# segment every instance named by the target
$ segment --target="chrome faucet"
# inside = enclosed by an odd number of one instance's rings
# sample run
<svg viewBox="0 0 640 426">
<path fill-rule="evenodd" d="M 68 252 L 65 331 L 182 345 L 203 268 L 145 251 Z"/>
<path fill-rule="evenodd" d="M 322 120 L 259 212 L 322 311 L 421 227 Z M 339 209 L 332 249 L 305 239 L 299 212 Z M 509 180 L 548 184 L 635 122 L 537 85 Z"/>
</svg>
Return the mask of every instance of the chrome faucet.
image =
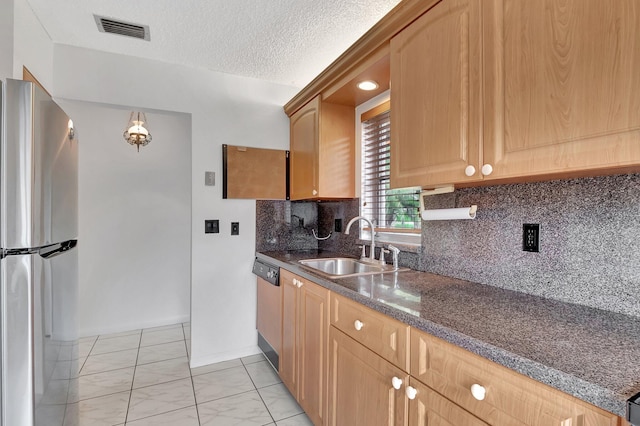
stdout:
<svg viewBox="0 0 640 426">
<path fill-rule="evenodd" d="M 372 221 L 367 218 L 363 216 L 356 216 L 350 220 L 347 224 L 345 229 L 344 234 L 348 235 L 351 225 L 358 220 L 362 220 L 366 221 L 369 225 L 371 229 L 371 244 L 369 257 L 368 261 L 375 262 L 375 229 Z M 363 255 L 360 260 L 367 260 Z"/>
<path fill-rule="evenodd" d="M 390 250 L 393 254 L 393 265 L 394 269 L 398 269 L 399 268 L 398 259 L 398 255 L 400 252 L 400 250 L 396 247 L 390 244 L 389 244 L 387 248 L 388 248 L 389 252 Z"/>
</svg>

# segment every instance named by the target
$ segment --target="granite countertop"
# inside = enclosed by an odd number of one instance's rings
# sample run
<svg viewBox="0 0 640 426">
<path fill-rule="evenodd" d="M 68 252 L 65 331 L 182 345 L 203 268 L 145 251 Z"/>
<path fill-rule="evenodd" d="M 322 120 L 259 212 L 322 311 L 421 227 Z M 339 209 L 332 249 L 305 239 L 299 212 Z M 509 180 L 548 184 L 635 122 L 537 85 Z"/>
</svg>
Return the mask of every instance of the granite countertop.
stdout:
<svg viewBox="0 0 640 426">
<path fill-rule="evenodd" d="M 626 400 L 640 392 L 640 371 L 637 367 L 640 356 L 640 318 L 557 301 L 429 273 L 414 271 L 342 278 L 330 280 L 299 266 L 297 260 L 310 258 L 343 256 L 335 252 L 306 251 L 285 251 L 256 253 L 258 257 L 275 264 L 382 313 L 450 342 L 541 382 L 623 417 L 626 411 Z"/>
</svg>

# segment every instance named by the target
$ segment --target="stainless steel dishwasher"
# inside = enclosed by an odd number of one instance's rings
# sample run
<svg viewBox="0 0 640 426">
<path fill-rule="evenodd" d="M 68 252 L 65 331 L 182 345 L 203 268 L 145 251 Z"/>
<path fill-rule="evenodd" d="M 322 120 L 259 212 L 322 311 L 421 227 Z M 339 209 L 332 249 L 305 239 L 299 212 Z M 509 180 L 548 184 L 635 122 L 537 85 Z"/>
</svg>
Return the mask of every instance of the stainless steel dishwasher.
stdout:
<svg viewBox="0 0 640 426">
<path fill-rule="evenodd" d="M 632 426 L 640 426 L 640 393 L 634 396 L 628 400 L 627 407 L 626 420 L 628 420 Z"/>
<path fill-rule="evenodd" d="M 279 354 L 281 346 L 282 299 L 282 291 L 279 281 L 279 268 L 260 259 L 256 258 L 253 267 L 253 272 L 257 277 L 257 319 L 258 345 L 266 357 L 275 369 L 277 371 L 279 367 Z"/>
</svg>

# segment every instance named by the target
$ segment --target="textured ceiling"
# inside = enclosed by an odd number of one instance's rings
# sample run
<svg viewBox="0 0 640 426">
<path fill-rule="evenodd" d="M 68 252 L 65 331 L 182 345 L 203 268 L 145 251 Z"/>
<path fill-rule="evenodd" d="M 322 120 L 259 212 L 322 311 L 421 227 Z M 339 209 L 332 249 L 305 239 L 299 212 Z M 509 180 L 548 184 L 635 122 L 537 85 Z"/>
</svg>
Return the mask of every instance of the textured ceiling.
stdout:
<svg viewBox="0 0 640 426">
<path fill-rule="evenodd" d="M 197 67 L 301 87 L 305 86 L 397 4 L 400 0 L 110 0 L 28 0 L 53 42 Z M 147 41 L 98 32 L 93 14 L 149 26 L 152 40 Z"/>
</svg>

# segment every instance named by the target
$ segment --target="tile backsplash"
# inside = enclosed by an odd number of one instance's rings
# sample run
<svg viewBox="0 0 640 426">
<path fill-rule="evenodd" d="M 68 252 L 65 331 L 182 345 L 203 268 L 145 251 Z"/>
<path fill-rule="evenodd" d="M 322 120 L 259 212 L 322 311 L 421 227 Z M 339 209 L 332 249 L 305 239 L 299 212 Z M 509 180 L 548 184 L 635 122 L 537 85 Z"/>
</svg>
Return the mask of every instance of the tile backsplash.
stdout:
<svg viewBox="0 0 640 426">
<path fill-rule="evenodd" d="M 309 202 L 271 201 L 259 200 L 256 203 L 256 251 L 265 251 L 318 249 L 318 242 L 311 233 L 311 229 L 317 229 L 318 217 L 317 203 Z"/>
<path fill-rule="evenodd" d="M 476 220 L 422 222 L 422 247 L 419 253 L 401 253 L 401 263 L 412 268 L 508 289 L 640 317 L 640 174 L 623 175 L 458 189 L 453 193 L 427 197 L 427 208 L 447 208 L 479 205 Z M 323 237 L 333 229 L 333 218 L 342 218 L 344 227 L 349 219 L 358 214 L 358 200 L 329 202 L 287 202 L 257 201 L 257 250 L 324 249 L 358 255 L 357 236 L 335 233 L 327 241 L 316 241 L 310 233 L 311 226 Z M 540 253 L 522 251 L 522 227 L 524 223 L 540 224 Z M 303 227 L 295 220 L 304 216 Z"/>
</svg>

